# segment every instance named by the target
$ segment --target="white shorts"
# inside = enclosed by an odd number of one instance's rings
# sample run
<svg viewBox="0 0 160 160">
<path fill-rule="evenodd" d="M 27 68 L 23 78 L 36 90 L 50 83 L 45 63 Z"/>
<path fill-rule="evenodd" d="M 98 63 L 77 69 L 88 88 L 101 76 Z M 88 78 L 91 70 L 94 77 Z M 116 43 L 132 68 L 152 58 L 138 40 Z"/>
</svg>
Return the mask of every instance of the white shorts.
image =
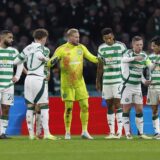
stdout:
<svg viewBox="0 0 160 160">
<path fill-rule="evenodd" d="M 114 85 L 104 85 L 103 87 L 102 94 L 102 98 L 106 99 L 119 98 L 119 100 L 121 96 L 119 90 L 120 84 L 116 84 Z"/>
<path fill-rule="evenodd" d="M 153 88 L 148 88 L 147 100 L 147 104 L 150 105 L 158 105 L 160 102 L 160 87 L 159 89 Z"/>
<path fill-rule="evenodd" d="M 143 99 L 141 90 L 138 90 L 130 88 L 126 86 L 123 91 L 121 97 L 121 104 L 129 104 L 133 103 L 138 104 L 143 104 Z"/>
<path fill-rule="evenodd" d="M 25 78 L 25 83 L 24 92 L 25 98 L 27 102 L 27 103 L 36 104 L 44 103 L 48 103 L 48 84 L 46 83 L 45 82 L 43 77 L 32 75 L 27 75 L 26 80 Z"/>
<path fill-rule="evenodd" d="M 0 100 L 1 104 L 9 105 L 13 105 L 14 101 L 14 86 L 10 86 L 9 88 L 4 89 L 0 91 Z"/>
</svg>

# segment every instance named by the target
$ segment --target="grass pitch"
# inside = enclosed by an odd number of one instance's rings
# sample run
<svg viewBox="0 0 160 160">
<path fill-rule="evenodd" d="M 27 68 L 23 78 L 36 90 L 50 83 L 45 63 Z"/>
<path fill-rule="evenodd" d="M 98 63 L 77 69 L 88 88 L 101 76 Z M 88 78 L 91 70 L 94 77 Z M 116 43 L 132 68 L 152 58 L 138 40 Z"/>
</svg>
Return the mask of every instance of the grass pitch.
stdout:
<svg viewBox="0 0 160 160">
<path fill-rule="evenodd" d="M 84 140 L 79 137 L 81 136 L 72 136 L 72 140 L 66 140 L 61 136 L 61 140 L 54 141 L 50 140 L 29 140 L 28 137 L 22 136 L 18 136 L 8 140 L 0 140 L 0 160 L 143 160 L 160 159 L 160 140 L 146 140 L 140 139 L 136 137 L 132 140 L 127 140 L 123 137 L 122 139 L 118 140 L 108 140 L 104 139 L 104 136 L 94 136 L 95 140 Z"/>
</svg>

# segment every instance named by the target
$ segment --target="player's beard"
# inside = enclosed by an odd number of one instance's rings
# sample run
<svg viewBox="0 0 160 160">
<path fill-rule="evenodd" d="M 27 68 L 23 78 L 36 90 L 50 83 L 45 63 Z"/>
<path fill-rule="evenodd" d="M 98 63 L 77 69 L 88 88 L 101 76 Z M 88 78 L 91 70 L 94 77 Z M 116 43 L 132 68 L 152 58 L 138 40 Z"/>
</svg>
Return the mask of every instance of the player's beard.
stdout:
<svg viewBox="0 0 160 160">
<path fill-rule="evenodd" d="M 12 46 L 12 42 L 4 41 L 4 45 L 7 47 Z"/>
</svg>

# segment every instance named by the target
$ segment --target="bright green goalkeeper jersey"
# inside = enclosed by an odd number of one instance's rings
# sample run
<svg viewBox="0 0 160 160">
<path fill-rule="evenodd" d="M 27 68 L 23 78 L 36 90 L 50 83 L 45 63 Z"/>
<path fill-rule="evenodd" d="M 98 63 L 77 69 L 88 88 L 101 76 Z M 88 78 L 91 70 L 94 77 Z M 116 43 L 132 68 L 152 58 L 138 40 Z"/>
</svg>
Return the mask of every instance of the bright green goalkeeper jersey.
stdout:
<svg viewBox="0 0 160 160">
<path fill-rule="evenodd" d="M 61 77 L 61 87 L 72 87 L 77 88 L 75 87 L 80 87 L 84 86 L 83 69 L 83 59 L 85 58 L 94 63 L 98 63 L 98 58 L 90 53 L 86 47 L 84 45 L 80 44 L 75 46 L 67 42 L 67 43 L 64 44 L 57 48 L 53 56 L 48 63 L 48 66 L 51 67 L 51 61 L 55 60 L 53 59 L 57 59 L 60 61 Z"/>
</svg>

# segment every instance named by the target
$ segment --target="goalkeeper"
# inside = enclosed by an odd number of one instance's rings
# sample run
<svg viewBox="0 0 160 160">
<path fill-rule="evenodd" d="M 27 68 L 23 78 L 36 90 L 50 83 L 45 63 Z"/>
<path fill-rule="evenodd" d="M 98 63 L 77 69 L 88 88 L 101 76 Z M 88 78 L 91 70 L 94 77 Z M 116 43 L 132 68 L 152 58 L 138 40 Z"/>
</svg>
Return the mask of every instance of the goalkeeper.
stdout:
<svg viewBox="0 0 160 160">
<path fill-rule="evenodd" d="M 85 58 L 94 63 L 98 63 L 99 62 L 98 58 L 91 54 L 85 46 L 79 43 L 79 37 L 80 39 L 79 31 L 76 29 L 72 28 L 67 31 L 67 43 L 64 44 L 57 48 L 53 56 L 48 62 L 48 67 L 52 67 L 57 61 L 60 61 L 61 77 L 61 97 L 65 104 L 64 120 L 66 133 L 65 134 L 65 139 L 71 139 L 71 135 L 70 131 L 72 118 L 72 114 L 73 102 L 77 100 L 79 101 L 80 109 L 80 116 L 82 127 L 82 135 L 81 133 L 82 138 L 89 139 L 93 139 L 88 132 L 87 128 L 88 126 L 88 119 L 89 115 L 88 110 L 88 93 L 86 89 L 86 87 L 83 76 L 83 58 Z"/>
</svg>

